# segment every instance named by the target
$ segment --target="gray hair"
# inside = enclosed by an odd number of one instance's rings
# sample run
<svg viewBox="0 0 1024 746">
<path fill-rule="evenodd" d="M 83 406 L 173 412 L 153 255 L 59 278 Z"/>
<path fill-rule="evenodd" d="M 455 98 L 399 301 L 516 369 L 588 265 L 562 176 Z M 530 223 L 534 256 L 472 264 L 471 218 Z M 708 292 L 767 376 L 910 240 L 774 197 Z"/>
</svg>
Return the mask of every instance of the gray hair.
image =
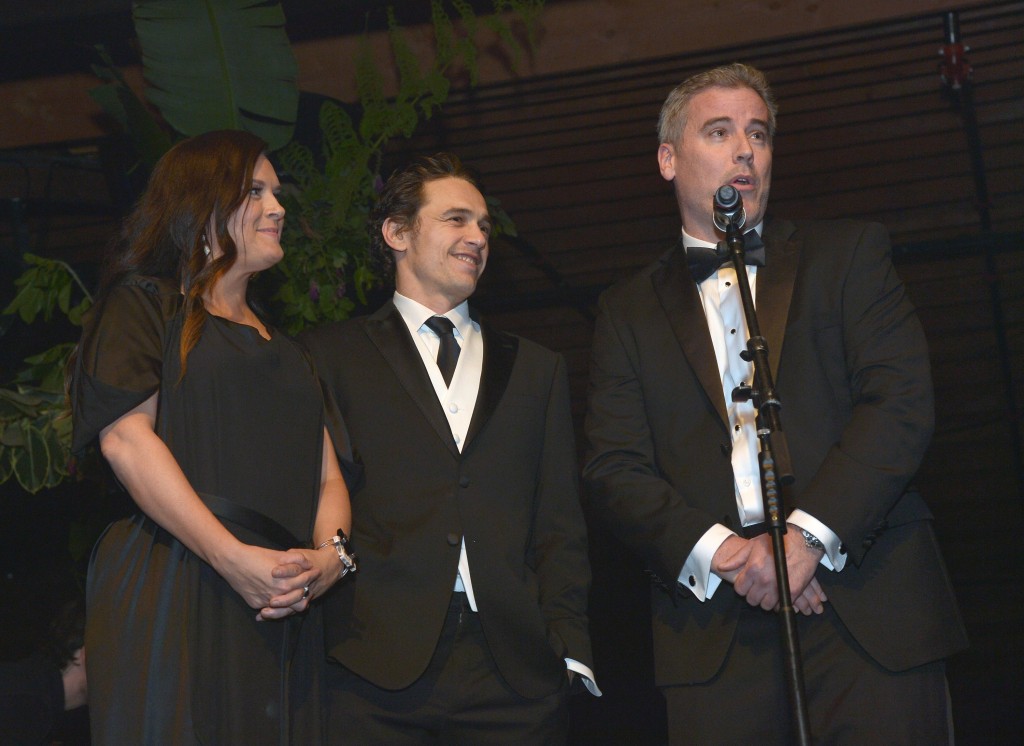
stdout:
<svg viewBox="0 0 1024 746">
<path fill-rule="evenodd" d="M 659 143 L 675 143 L 679 141 L 686 125 L 689 103 L 695 95 L 706 89 L 714 87 L 727 88 L 749 88 L 759 95 L 767 106 L 769 138 L 774 139 L 776 124 L 777 105 L 766 77 L 759 69 L 737 62 L 696 74 L 687 79 L 670 92 L 662 108 L 658 122 Z"/>
</svg>

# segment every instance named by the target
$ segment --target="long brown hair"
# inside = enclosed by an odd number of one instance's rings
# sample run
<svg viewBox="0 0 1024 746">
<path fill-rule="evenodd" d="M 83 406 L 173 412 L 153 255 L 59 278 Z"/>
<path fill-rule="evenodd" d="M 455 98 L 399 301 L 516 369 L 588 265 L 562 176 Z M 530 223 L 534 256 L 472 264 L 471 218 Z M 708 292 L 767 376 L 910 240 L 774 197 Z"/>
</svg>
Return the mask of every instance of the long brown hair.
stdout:
<svg viewBox="0 0 1024 746">
<path fill-rule="evenodd" d="M 118 241 L 105 267 L 100 287 L 100 296 L 127 275 L 138 274 L 172 279 L 183 291 L 183 325 L 180 347 L 182 377 L 186 371 L 188 355 L 198 341 L 205 320 L 202 297 L 237 260 L 237 248 L 228 231 L 229 220 L 244 204 L 252 187 L 252 176 L 257 160 L 266 152 L 267 144 L 254 134 L 236 130 L 219 130 L 199 135 L 178 143 L 159 160 L 150 177 L 148 187 L 124 225 Z M 214 261 L 208 262 L 204 247 L 213 243 L 213 237 L 206 235 L 211 223 L 222 254 Z"/>
</svg>

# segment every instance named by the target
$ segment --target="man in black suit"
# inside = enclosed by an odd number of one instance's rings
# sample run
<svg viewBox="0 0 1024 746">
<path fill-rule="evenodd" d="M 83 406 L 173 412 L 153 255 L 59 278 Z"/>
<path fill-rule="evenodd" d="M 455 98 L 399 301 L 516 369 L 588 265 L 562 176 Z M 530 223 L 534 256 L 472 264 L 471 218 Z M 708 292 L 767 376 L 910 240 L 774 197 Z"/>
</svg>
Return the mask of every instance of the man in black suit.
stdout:
<svg viewBox="0 0 1024 746">
<path fill-rule="evenodd" d="M 394 268 L 395 298 L 373 315 L 323 327 L 304 337 L 326 387 L 336 399 L 365 472 L 365 486 L 353 496 L 353 547 L 360 557 L 359 574 L 326 600 L 330 731 L 346 744 L 509 743 L 563 743 L 567 733 L 566 693 L 576 675 L 595 694 L 586 608 L 590 580 L 585 526 L 580 506 L 566 367 L 562 357 L 524 339 L 491 329 L 467 304 L 487 261 L 491 219 L 476 182 L 453 155 L 418 159 L 389 179 L 371 218 L 377 254 Z"/>
<path fill-rule="evenodd" d="M 928 356 L 922 329 L 891 263 L 888 235 L 882 226 L 851 221 L 764 221 L 770 184 L 776 106 L 763 74 L 735 63 L 691 77 L 667 97 L 659 123 L 658 164 L 662 177 L 673 183 L 683 225 L 681 241 L 653 266 L 603 294 L 595 332 L 587 422 L 588 454 L 584 477 L 590 496 L 615 533 L 642 558 L 654 577 L 652 604 L 656 680 L 667 700 L 671 743 L 792 743 L 779 637 L 775 572 L 764 521 L 753 403 L 731 401 L 733 388 L 752 382 L 752 366 L 738 356 L 748 339 L 733 265 L 699 267 L 699 247 L 712 247 L 724 237 L 714 220 L 713 195 L 725 183 L 742 195 L 747 225 L 764 238 L 764 267 L 747 267 L 762 334 L 766 339 L 796 480 L 789 494 L 785 551 L 802 649 L 812 735 L 821 743 L 941 743 L 950 737 L 943 658 L 967 645 L 956 604 L 933 534 L 931 513 L 910 483 L 933 431 L 933 403 Z M 754 258 L 756 237 L 747 236 L 748 258 Z"/>
</svg>

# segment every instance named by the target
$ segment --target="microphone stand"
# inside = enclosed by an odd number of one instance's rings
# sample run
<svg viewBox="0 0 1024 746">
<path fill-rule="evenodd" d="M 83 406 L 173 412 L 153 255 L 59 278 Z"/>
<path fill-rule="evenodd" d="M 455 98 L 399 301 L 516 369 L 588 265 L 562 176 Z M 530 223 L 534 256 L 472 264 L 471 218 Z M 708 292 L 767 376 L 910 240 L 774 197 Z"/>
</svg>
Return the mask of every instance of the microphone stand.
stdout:
<svg viewBox="0 0 1024 746">
<path fill-rule="evenodd" d="M 945 43 L 939 48 L 944 61 L 940 64 L 941 76 L 954 105 L 961 112 L 975 185 L 975 205 L 979 215 L 981 235 L 984 242 L 985 274 L 988 280 L 991 311 L 1003 386 L 1002 396 L 1006 404 L 1008 426 L 1019 498 L 1024 499 L 1024 459 L 1022 455 L 1022 435 L 1020 425 L 1020 410 L 1013 383 L 1012 354 L 1008 340 L 1002 290 L 991 237 L 992 228 L 991 207 L 981 138 L 973 92 L 972 68 L 965 54 L 971 49 L 963 43 L 957 11 L 946 12 L 944 19 Z"/>
<path fill-rule="evenodd" d="M 801 655 L 796 624 L 796 612 L 792 604 L 783 536 L 787 531 L 781 489 L 794 481 L 786 438 L 782 430 L 779 412 L 781 404 L 776 394 L 769 365 L 767 341 L 760 333 L 745 264 L 744 241 L 739 229 L 743 220 L 730 216 L 726 223 L 726 242 L 735 269 L 749 335 L 745 351 L 740 355 L 745 361 L 754 363 L 754 387 L 740 386 L 733 390 L 732 398 L 735 402 L 752 400 L 757 413 L 756 420 L 760 449 L 759 457 L 766 522 L 772 545 L 780 603 L 779 615 L 784 657 L 784 663 L 796 740 L 802 746 L 809 746 L 811 742 Z"/>
</svg>

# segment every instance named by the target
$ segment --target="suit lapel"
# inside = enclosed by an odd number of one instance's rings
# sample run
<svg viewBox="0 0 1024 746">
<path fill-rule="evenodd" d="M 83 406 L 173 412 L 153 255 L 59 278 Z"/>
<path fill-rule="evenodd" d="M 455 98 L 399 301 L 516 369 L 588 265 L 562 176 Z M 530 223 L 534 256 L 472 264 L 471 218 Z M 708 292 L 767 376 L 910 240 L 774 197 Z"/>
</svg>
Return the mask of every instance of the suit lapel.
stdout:
<svg viewBox="0 0 1024 746">
<path fill-rule="evenodd" d="M 800 255 L 798 242 L 791 239 L 794 228 L 790 222 L 767 223 L 764 233 L 766 256 L 766 265 L 757 272 L 756 308 L 759 327 L 768 345 L 770 369 L 774 379 L 777 375 L 783 347 L 785 330 L 795 282 Z"/>
<path fill-rule="evenodd" d="M 714 348 L 697 288 L 686 266 L 684 249 L 681 240 L 676 247 L 662 259 L 664 264 L 652 273 L 652 284 L 667 317 L 670 325 L 693 371 L 719 416 L 724 426 L 728 427 L 728 417 Z"/>
<path fill-rule="evenodd" d="M 445 444 L 456 457 L 459 453 L 447 420 L 442 410 L 419 353 L 404 321 L 391 301 L 368 318 L 365 328 L 367 335 L 380 352 L 400 383 Z"/>
<path fill-rule="evenodd" d="M 473 440 L 494 412 L 508 385 L 518 349 L 518 338 L 495 330 L 481 322 L 481 332 L 483 340 L 483 356 L 481 376 L 478 394 L 463 450 L 464 454 Z M 475 311 L 470 310 L 474 320 L 478 320 Z"/>
</svg>

